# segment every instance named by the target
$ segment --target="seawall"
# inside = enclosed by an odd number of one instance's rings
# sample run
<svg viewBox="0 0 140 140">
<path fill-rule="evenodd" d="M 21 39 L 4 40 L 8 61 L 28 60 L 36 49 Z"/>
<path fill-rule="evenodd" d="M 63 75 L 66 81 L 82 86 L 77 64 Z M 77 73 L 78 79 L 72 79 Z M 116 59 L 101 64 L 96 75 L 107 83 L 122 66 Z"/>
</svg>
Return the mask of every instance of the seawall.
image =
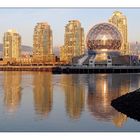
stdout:
<svg viewBox="0 0 140 140">
<path fill-rule="evenodd" d="M 109 67 L 103 66 L 97 67 L 81 66 L 0 66 L 0 71 L 41 71 L 52 72 L 54 74 L 83 74 L 100 73 L 140 73 L 140 66 L 115 66 Z"/>
<path fill-rule="evenodd" d="M 99 73 L 140 73 L 140 66 L 122 66 L 116 67 L 118 66 L 112 67 L 102 67 L 104 66 L 100 67 L 78 67 L 72 66 L 69 66 L 65 67 L 57 67 L 53 68 L 52 72 L 54 73 L 58 73 L 71 74 L 84 74 Z"/>
</svg>

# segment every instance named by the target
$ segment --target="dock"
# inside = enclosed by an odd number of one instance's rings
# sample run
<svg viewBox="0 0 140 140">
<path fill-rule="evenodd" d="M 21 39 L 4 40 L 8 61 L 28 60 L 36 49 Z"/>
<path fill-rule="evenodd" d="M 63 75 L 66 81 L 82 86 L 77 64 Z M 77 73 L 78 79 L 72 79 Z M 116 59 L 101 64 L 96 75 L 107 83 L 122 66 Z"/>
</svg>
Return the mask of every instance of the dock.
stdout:
<svg viewBox="0 0 140 140">
<path fill-rule="evenodd" d="M 84 74 L 99 73 L 140 73 L 140 66 L 109 66 L 111 67 L 103 66 L 98 66 L 94 67 L 86 66 L 68 66 L 64 67 L 57 67 L 52 70 L 52 73 L 56 73 L 61 74 L 59 73 L 70 74 Z"/>
</svg>

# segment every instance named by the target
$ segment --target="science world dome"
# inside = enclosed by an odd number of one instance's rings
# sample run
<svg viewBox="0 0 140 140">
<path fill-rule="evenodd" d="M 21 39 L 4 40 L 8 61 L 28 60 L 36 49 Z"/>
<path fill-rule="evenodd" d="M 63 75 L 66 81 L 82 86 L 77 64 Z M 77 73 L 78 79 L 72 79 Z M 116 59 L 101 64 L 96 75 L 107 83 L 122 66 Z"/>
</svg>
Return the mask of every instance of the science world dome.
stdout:
<svg viewBox="0 0 140 140">
<path fill-rule="evenodd" d="M 86 41 L 88 49 L 94 51 L 98 51 L 96 50 L 103 51 L 101 50 L 106 51 L 104 50 L 109 51 L 120 51 L 122 43 L 122 36 L 118 29 L 118 28 L 113 25 L 109 23 L 102 23 L 98 24 L 92 27 L 89 31 L 87 35 Z"/>
</svg>

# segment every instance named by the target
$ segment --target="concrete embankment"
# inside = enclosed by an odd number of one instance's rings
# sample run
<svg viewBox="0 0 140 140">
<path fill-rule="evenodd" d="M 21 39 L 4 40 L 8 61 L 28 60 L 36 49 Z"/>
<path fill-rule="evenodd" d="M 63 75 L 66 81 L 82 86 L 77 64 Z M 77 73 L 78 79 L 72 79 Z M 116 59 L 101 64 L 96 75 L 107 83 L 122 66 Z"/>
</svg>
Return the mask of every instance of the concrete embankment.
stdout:
<svg viewBox="0 0 140 140">
<path fill-rule="evenodd" d="M 88 67 L 84 66 L 45 66 L 41 65 L 43 66 L 0 66 L 0 71 L 45 71 L 52 72 L 54 74 L 62 74 L 60 73 L 69 74 L 83 74 L 100 73 L 140 73 L 140 66 L 114 66 L 110 67 L 102 66 L 93 67 L 87 66 Z"/>
<path fill-rule="evenodd" d="M 52 69 L 55 67 L 51 66 L 0 66 L 0 71 L 41 71 L 52 72 Z"/>
<path fill-rule="evenodd" d="M 126 94 L 117 98 L 117 99 L 112 100 L 111 105 L 117 110 L 122 113 L 127 115 L 129 117 L 137 120 L 140 121 L 140 89 L 139 89 L 137 90 L 136 90 L 132 92 Z"/>
</svg>

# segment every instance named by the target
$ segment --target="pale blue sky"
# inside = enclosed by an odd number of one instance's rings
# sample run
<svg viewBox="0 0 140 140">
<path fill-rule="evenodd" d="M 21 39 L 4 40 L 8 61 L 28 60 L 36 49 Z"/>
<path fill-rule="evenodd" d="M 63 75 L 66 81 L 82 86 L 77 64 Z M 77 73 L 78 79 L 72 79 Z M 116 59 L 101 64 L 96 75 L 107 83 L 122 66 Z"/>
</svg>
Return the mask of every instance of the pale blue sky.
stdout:
<svg viewBox="0 0 140 140">
<path fill-rule="evenodd" d="M 23 8 L 10 8 L 4 9 L 6 8 L 1 8 L 0 11 L 0 42 L 2 43 L 4 31 L 5 33 L 7 30 L 12 28 L 17 30 L 20 34 L 22 37 L 22 44 L 32 46 L 33 34 L 34 26 L 35 26 L 37 22 L 49 22 L 47 23 L 51 25 L 51 28 L 53 32 L 53 46 L 58 46 L 63 45 L 64 39 L 64 28 L 66 24 L 67 24 L 69 20 L 75 19 L 79 20 L 84 28 L 85 32 L 85 36 L 86 35 L 89 29 L 96 24 L 100 23 L 101 22 L 107 22 L 109 17 L 112 15 L 113 11 L 117 10 L 121 11 L 125 15 L 126 15 L 128 20 L 128 24 L 129 42 L 133 42 L 137 41 L 140 42 L 140 9 L 132 9 L 124 8 L 126 9 L 114 8 L 104 8 L 106 9 L 100 8 L 48 8 L 35 8 L 31 9 Z"/>
</svg>

